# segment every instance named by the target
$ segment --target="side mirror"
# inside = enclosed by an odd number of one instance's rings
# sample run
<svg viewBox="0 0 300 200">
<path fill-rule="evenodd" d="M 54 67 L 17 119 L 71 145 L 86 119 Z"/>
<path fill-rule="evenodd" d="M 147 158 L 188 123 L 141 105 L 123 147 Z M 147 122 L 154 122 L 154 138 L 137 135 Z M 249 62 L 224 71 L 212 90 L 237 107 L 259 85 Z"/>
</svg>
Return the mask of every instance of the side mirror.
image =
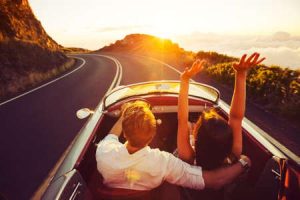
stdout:
<svg viewBox="0 0 300 200">
<path fill-rule="evenodd" d="M 79 120 L 80 119 L 84 119 L 91 115 L 92 114 L 94 114 L 94 111 L 89 109 L 90 108 L 83 108 L 79 110 L 76 112 L 76 115 Z"/>
</svg>

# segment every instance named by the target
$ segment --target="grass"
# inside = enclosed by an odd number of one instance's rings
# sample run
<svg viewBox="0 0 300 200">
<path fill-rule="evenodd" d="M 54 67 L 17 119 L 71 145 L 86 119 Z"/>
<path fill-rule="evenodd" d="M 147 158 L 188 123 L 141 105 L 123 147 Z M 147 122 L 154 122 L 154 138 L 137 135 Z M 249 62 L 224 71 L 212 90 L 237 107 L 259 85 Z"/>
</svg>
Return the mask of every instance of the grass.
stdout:
<svg viewBox="0 0 300 200">
<path fill-rule="evenodd" d="M 71 68 L 75 63 L 75 59 L 71 58 L 69 58 L 65 63 L 58 67 L 49 70 L 44 72 L 32 69 L 32 70 L 21 73 L 16 71 L 13 69 L 9 69 L 3 70 L 6 74 L 10 76 L 10 81 L 0 85 L 0 100 L 2 100 L 10 98 L 14 96 L 31 88 L 35 87 L 43 82 L 51 79 L 63 73 Z"/>
</svg>

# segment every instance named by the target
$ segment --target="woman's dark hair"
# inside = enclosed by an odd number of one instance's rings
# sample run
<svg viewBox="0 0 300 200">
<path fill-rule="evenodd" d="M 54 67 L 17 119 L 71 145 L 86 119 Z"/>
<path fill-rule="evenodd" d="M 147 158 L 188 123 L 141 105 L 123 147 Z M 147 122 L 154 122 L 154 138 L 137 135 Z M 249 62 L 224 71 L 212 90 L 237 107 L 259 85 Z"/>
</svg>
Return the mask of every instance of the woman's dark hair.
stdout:
<svg viewBox="0 0 300 200">
<path fill-rule="evenodd" d="M 203 169 L 208 170 L 213 169 L 219 167 L 223 164 L 226 157 L 230 155 L 232 149 L 233 137 L 232 130 L 225 119 L 220 116 L 216 111 L 212 109 L 213 110 L 206 111 L 202 113 L 197 122 L 195 132 L 196 136 L 195 145 L 196 160 L 196 164 L 202 167 Z"/>
</svg>

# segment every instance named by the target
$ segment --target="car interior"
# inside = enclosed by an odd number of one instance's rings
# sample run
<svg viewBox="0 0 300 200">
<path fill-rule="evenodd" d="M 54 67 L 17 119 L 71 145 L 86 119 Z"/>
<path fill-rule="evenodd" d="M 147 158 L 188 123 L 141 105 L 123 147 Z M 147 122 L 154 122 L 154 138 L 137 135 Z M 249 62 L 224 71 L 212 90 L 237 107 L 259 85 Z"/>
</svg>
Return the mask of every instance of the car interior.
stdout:
<svg viewBox="0 0 300 200">
<path fill-rule="evenodd" d="M 286 167 L 293 164 L 286 162 L 286 159 L 280 158 L 273 154 L 265 144 L 263 144 L 251 135 L 247 130 L 243 129 L 243 153 L 251 158 L 252 162 L 252 168 L 234 183 L 223 189 L 224 199 L 281 199 L 298 188 L 288 188 L 285 186 L 299 180 L 299 175 L 294 167 Z M 123 189 L 119 189 L 109 188 L 103 185 L 101 175 L 97 170 L 95 155 L 97 144 L 107 135 L 117 119 L 117 114 L 123 102 L 121 101 L 107 108 L 107 112 L 103 115 L 99 122 L 91 140 L 82 158 L 76 168 L 78 170 L 87 186 L 89 192 L 93 199 L 174 199 L 197 199 L 215 199 L 213 198 L 199 198 L 203 194 L 182 187 L 173 185 L 168 183 L 164 183 L 156 189 L 142 192 Z M 151 103 L 156 119 L 160 119 L 161 122 L 157 129 L 157 133 L 150 146 L 152 148 L 158 148 L 161 150 L 173 153 L 176 148 L 177 126 L 177 97 L 170 95 L 164 97 L 163 104 L 160 96 L 144 97 Z M 213 103 L 199 99 L 190 99 L 190 107 L 195 108 L 190 110 L 189 119 L 191 122 L 195 122 L 203 110 L 214 106 Z M 226 119 L 228 119 L 227 114 L 220 109 L 216 108 L 220 114 Z M 124 142 L 124 138 L 121 135 L 120 141 Z"/>
</svg>

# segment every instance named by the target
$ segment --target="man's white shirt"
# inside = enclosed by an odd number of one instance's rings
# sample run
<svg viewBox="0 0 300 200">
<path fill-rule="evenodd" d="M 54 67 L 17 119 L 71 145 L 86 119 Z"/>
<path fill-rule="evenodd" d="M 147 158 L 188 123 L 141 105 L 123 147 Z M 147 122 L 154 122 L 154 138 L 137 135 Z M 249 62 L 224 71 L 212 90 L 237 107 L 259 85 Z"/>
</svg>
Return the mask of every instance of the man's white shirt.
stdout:
<svg viewBox="0 0 300 200">
<path fill-rule="evenodd" d="M 119 141 L 117 136 L 113 134 L 108 134 L 98 145 L 96 153 L 97 167 L 98 170 L 104 178 L 104 184 L 109 187 L 130 189 L 135 190 L 150 190 L 159 186 L 164 181 L 174 184 L 194 189 L 203 189 L 205 186 L 201 167 L 190 165 L 184 162 L 170 153 L 162 151 L 158 149 L 152 149 L 148 146 L 147 146 L 132 154 L 128 153 L 126 146 Z"/>
</svg>

